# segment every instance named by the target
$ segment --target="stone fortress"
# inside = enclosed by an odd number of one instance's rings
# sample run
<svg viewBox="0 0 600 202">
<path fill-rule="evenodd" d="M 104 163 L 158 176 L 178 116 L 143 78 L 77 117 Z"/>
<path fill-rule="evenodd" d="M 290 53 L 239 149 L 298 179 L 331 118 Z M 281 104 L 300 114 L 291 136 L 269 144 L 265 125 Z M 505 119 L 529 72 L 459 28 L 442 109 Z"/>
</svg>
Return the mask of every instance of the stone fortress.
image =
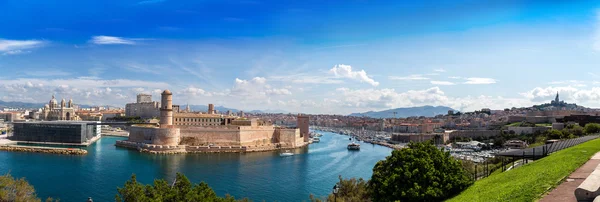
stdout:
<svg viewBox="0 0 600 202">
<path fill-rule="evenodd" d="M 235 116 L 217 114 L 212 103 L 206 113 L 191 112 L 188 107 L 185 111 L 180 111 L 177 106 L 174 111 L 172 101 L 172 93 L 168 90 L 164 90 L 161 95 L 159 127 L 131 126 L 128 140 L 117 141 L 116 146 L 138 149 L 143 152 L 157 153 L 232 152 L 240 152 L 263 151 L 298 148 L 309 144 L 309 125 L 308 116 L 299 115 L 297 128 L 280 127 L 254 119 L 247 119 Z"/>
</svg>

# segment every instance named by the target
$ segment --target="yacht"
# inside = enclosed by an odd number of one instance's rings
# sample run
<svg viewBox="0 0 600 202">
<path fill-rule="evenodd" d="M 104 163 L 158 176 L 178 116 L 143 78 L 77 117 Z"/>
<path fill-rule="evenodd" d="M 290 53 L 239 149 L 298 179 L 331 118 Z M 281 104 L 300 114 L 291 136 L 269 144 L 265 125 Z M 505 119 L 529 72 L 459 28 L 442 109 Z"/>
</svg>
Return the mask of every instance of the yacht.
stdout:
<svg viewBox="0 0 600 202">
<path fill-rule="evenodd" d="M 280 153 L 281 158 L 282 157 L 292 156 L 295 154 L 293 153 L 288 150 L 287 150 L 284 152 Z"/>
<path fill-rule="evenodd" d="M 320 138 L 316 137 L 314 138 L 313 139 L 313 143 L 319 143 L 320 142 Z"/>
<path fill-rule="evenodd" d="M 347 148 L 349 149 L 347 150 L 360 150 L 360 144 L 353 142 L 349 144 L 348 144 Z"/>
</svg>

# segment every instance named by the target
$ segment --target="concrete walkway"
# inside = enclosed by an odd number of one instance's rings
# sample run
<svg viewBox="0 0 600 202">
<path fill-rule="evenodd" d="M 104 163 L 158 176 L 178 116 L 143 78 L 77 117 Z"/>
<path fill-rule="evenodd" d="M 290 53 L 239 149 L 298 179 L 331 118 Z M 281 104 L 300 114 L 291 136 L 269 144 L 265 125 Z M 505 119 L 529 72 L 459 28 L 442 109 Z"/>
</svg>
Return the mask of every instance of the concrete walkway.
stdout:
<svg viewBox="0 0 600 202">
<path fill-rule="evenodd" d="M 582 166 L 568 176 L 568 178 L 553 190 L 543 197 L 540 202 L 577 202 L 574 192 L 577 187 L 591 174 L 600 163 L 600 152 L 598 152 L 589 160 Z"/>
</svg>

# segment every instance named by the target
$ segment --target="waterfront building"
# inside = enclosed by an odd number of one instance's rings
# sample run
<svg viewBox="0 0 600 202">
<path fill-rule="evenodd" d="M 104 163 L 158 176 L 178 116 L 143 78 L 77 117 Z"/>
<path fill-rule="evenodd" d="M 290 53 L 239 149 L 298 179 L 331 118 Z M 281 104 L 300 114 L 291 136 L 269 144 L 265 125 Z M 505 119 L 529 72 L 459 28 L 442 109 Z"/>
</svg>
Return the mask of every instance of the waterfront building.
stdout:
<svg viewBox="0 0 600 202">
<path fill-rule="evenodd" d="M 129 117 L 141 117 L 142 119 L 146 119 L 160 116 L 160 103 L 155 101 L 152 101 L 152 97 L 151 95 L 143 94 L 138 94 L 137 97 L 137 102 L 135 103 L 130 103 L 126 104 L 125 115 Z"/>
<path fill-rule="evenodd" d="M 43 121 L 41 122 L 17 122 L 13 123 L 14 132 L 10 139 L 14 141 L 21 141 L 45 143 L 51 142 L 52 143 L 88 144 L 100 137 L 101 133 L 101 127 L 97 124 L 100 122 L 84 121 Z"/>
<path fill-rule="evenodd" d="M 44 106 L 39 117 L 42 120 L 50 121 L 59 120 L 80 120 L 78 116 L 76 115 L 74 106 L 73 101 L 74 100 L 70 99 L 67 104 L 63 98 L 62 100 L 59 107 L 57 100 L 56 101 L 54 94 L 49 102 L 49 103 Z"/>
</svg>

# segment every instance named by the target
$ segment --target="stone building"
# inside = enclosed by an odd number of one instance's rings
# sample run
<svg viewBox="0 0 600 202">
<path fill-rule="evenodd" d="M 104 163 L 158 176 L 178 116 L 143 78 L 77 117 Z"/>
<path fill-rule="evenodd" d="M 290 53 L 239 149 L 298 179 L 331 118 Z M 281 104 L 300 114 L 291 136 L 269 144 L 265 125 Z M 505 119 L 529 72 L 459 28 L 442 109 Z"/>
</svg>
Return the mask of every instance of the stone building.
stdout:
<svg viewBox="0 0 600 202">
<path fill-rule="evenodd" d="M 80 120 L 78 116 L 76 115 L 74 106 L 73 101 L 72 99 L 68 101 L 68 103 L 63 99 L 61 100 L 60 107 L 58 104 L 57 99 L 56 101 L 54 94 L 49 102 L 49 104 L 46 104 L 42 110 L 39 119 L 44 120 L 50 121 L 59 120 Z"/>
<path fill-rule="evenodd" d="M 160 116 L 160 103 L 155 101 L 152 101 L 152 97 L 151 95 L 143 94 L 138 94 L 137 97 L 137 102 L 135 103 L 130 103 L 126 104 L 126 106 L 125 115 L 129 117 L 134 117 L 138 116 L 142 118 L 142 119 L 146 119 Z"/>
</svg>

